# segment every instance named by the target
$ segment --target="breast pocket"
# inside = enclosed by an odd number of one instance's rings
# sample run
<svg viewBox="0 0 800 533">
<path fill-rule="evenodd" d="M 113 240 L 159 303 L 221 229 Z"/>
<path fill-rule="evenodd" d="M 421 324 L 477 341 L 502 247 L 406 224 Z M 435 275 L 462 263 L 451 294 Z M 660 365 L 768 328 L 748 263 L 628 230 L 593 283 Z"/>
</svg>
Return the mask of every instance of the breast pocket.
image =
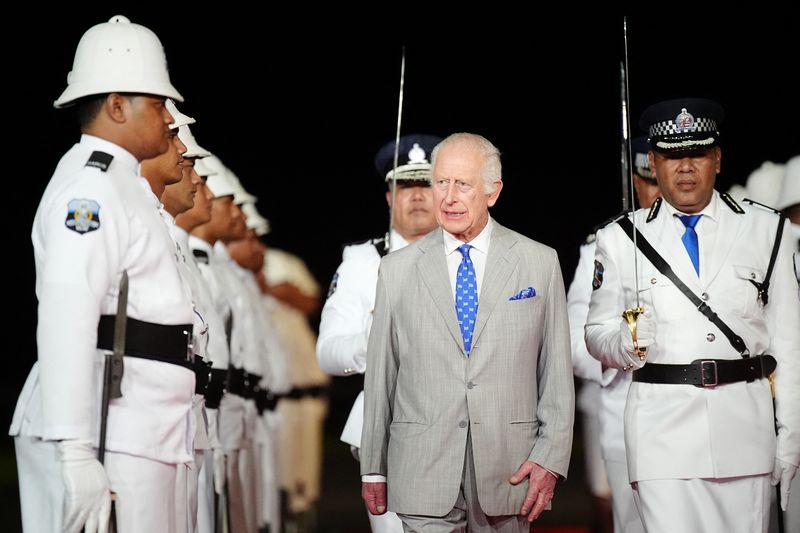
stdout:
<svg viewBox="0 0 800 533">
<path fill-rule="evenodd" d="M 765 279 L 765 271 L 757 267 L 745 265 L 733 265 L 733 278 L 731 290 L 726 291 L 726 297 L 730 299 L 733 309 L 745 317 L 754 317 L 759 311 L 761 306 L 759 298 L 758 289 L 763 283 Z"/>
<path fill-rule="evenodd" d="M 693 307 L 687 298 L 669 278 L 658 272 L 647 275 L 640 287 L 640 301 L 646 312 L 653 309 L 657 318 L 679 319 L 684 318 L 693 311 Z"/>
</svg>

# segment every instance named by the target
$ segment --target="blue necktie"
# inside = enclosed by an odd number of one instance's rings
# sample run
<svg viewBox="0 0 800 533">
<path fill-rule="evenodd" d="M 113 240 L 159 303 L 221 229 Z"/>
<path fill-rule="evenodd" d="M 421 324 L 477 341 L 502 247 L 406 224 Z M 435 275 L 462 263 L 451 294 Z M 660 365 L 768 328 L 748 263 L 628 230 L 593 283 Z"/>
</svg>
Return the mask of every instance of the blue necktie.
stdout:
<svg viewBox="0 0 800 533">
<path fill-rule="evenodd" d="M 456 289 L 456 300 L 455 305 L 463 339 L 465 351 L 469 354 L 471 347 L 473 331 L 477 314 L 478 304 L 477 284 L 474 266 L 469 256 L 469 250 L 473 247 L 467 243 L 458 248 L 462 255 L 462 260 L 457 272 Z"/>
<path fill-rule="evenodd" d="M 696 215 L 683 215 L 678 217 L 685 226 L 685 232 L 681 239 L 687 251 L 695 269 L 699 277 L 699 247 L 698 238 L 695 227 L 702 215 L 698 214 Z"/>
</svg>

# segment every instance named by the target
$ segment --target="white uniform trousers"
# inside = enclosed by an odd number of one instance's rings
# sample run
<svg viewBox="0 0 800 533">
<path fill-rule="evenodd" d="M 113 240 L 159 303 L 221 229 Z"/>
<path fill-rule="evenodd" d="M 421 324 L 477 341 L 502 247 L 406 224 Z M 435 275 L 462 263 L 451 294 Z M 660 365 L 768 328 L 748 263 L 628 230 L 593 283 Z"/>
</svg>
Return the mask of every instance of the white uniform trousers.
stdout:
<svg viewBox="0 0 800 533">
<path fill-rule="evenodd" d="M 116 521 L 118 533 L 133 533 L 145 531 L 157 531 L 167 533 L 176 533 L 176 484 L 177 466 L 135 456 L 107 451 L 105 458 L 105 466 L 109 479 L 111 490 L 116 493 Z M 17 437 L 15 441 L 20 479 L 23 529 L 30 532 L 47 531 L 62 531 L 62 519 L 64 494 L 60 463 L 55 442 L 27 437 Z"/>
<path fill-rule="evenodd" d="M 228 512 L 230 527 L 230 533 L 247 533 L 249 532 L 246 520 L 242 494 L 243 490 L 242 482 L 240 477 L 239 460 L 241 450 L 228 450 L 226 457 L 226 464 L 227 480 L 226 478 Z"/>
<path fill-rule="evenodd" d="M 605 464 L 611 491 L 614 528 L 614 533 L 644 533 L 644 527 L 634 501 L 634 493 L 630 485 L 626 461 L 614 461 L 606 460 Z"/>
<path fill-rule="evenodd" d="M 599 407 L 600 385 L 594 381 L 582 380 L 578 403 L 582 414 L 582 420 L 584 455 L 586 467 L 587 482 L 592 495 L 599 498 L 609 498 L 611 494 L 608 477 L 601 452 L 600 437 Z"/>
<path fill-rule="evenodd" d="M 721 479 L 672 479 L 639 481 L 633 493 L 647 533 L 751 533 L 766 532 L 768 527 L 770 504 L 770 475 L 760 475 Z"/>
<path fill-rule="evenodd" d="M 215 529 L 215 495 L 213 481 L 213 453 L 211 449 L 201 450 L 195 451 L 195 468 L 198 472 L 196 489 L 197 495 L 196 526 L 192 533 L 214 533 Z"/>
<path fill-rule="evenodd" d="M 258 440 L 258 414 L 254 402 L 248 401 L 246 405 L 245 428 L 245 438 L 239 456 L 239 476 L 242 487 L 242 500 L 248 532 L 257 531 L 261 523 L 261 463 L 260 444 Z"/>
<path fill-rule="evenodd" d="M 260 419 L 263 434 L 259 440 L 260 444 L 259 448 L 261 463 L 261 493 L 262 525 L 266 524 L 270 525 L 270 531 L 281 532 L 280 498 L 279 482 L 280 478 L 279 451 L 278 440 L 281 423 L 280 416 L 277 411 L 264 411 Z"/>
</svg>

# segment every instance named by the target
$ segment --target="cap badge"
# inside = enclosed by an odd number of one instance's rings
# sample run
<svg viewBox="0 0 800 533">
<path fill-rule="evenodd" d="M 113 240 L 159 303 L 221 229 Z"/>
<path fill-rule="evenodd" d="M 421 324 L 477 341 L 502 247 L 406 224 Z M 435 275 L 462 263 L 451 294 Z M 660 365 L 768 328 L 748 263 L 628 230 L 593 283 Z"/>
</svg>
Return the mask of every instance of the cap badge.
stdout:
<svg viewBox="0 0 800 533">
<path fill-rule="evenodd" d="M 408 151 L 408 163 L 413 164 L 419 164 L 428 163 L 426 157 L 426 153 L 424 149 L 420 147 L 418 143 L 414 143 L 412 148 Z"/>
<path fill-rule="evenodd" d="M 696 130 L 695 118 L 691 114 L 687 112 L 686 108 L 682 108 L 681 113 L 679 113 L 675 119 L 675 127 L 676 133 L 684 133 Z"/>
</svg>

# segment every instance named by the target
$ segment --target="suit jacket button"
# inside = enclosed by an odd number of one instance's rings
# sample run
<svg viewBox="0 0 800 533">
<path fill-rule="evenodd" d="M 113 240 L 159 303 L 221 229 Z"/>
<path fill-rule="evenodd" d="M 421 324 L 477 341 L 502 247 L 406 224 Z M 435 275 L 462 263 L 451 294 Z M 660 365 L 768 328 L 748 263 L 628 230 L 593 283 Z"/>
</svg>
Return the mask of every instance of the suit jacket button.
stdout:
<svg viewBox="0 0 800 533">
<path fill-rule="evenodd" d="M 468 422 L 466 421 L 462 421 L 459 423 L 459 427 L 462 428 L 466 428 L 468 424 Z"/>
<path fill-rule="evenodd" d="M 468 382 L 467 387 L 468 389 L 472 389 L 476 386 L 475 385 L 472 381 Z"/>
</svg>

